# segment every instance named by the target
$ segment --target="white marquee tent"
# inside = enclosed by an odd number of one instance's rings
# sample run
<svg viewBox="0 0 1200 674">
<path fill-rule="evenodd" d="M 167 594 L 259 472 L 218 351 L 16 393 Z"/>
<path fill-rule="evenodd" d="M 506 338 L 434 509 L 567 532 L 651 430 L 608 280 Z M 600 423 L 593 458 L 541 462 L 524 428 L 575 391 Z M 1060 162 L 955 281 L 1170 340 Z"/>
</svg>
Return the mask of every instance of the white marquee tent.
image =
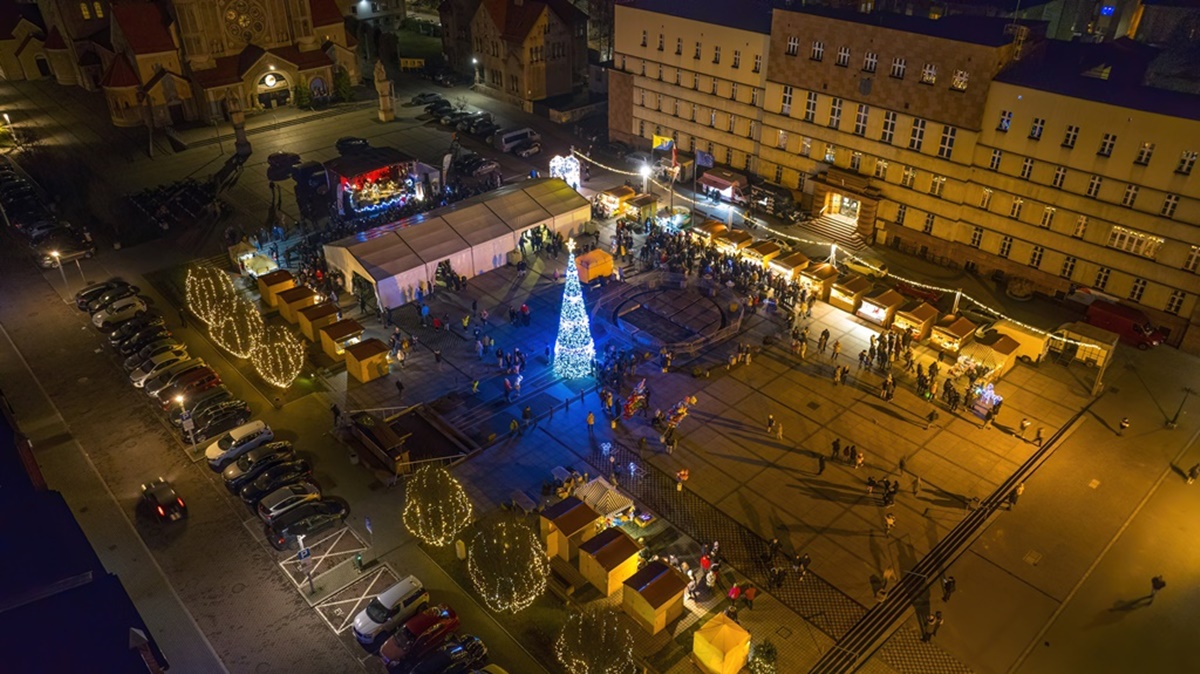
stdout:
<svg viewBox="0 0 1200 674">
<path fill-rule="evenodd" d="M 524 181 L 398 222 L 375 228 L 324 246 L 327 263 L 345 274 L 348 291 L 356 274 L 375 285 L 379 307 L 393 308 L 415 299 L 419 291 L 428 292 L 441 262 L 448 262 L 457 274 L 471 277 L 490 271 L 507 263 L 507 254 L 517 248 L 519 237 L 528 230 L 542 225 L 566 237 L 576 236 L 590 219 L 590 203 L 561 179 L 551 178 Z"/>
</svg>

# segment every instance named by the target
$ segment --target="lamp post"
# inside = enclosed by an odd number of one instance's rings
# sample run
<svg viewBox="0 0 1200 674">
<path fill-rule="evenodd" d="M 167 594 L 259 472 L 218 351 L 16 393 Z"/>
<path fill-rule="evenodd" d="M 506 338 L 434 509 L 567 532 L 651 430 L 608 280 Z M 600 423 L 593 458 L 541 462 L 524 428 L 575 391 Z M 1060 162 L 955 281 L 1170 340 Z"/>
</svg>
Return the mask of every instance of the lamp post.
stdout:
<svg viewBox="0 0 1200 674">
<path fill-rule="evenodd" d="M 185 398 L 181 395 L 177 395 L 174 400 L 180 405 L 181 411 L 181 422 L 183 430 L 188 433 L 191 442 L 192 450 L 194 456 L 196 452 L 196 444 L 194 430 L 194 421 L 191 416 L 185 405 Z"/>
<path fill-rule="evenodd" d="M 1189 396 L 1194 393 L 1194 390 L 1188 387 L 1184 387 L 1184 396 L 1173 418 L 1166 423 L 1166 427 L 1169 429 L 1176 429 L 1178 421 L 1183 408 Z"/>
<path fill-rule="evenodd" d="M 479 74 L 479 70 L 478 65 L 479 63 L 478 58 L 473 56 L 471 60 L 473 73 L 473 82 L 478 84 L 480 79 Z"/>
<path fill-rule="evenodd" d="M 649 193 L 648 184 L 651 173 L 651 169 L 648 165 L 644 165 L 640 168 L 639 172 L 643 180 L 643 193 Z"/>
<path fill-rule="evenodd" d="M 56 249 L 55 251 L 51 251 L 51 255 L 54 259 L 55 263 L 59 270 L 64 284 L 64 292 L 69 292 L 69 286 L 65 275 L 65 271 L 61 263 L 60 254 Z"/>
</svg>

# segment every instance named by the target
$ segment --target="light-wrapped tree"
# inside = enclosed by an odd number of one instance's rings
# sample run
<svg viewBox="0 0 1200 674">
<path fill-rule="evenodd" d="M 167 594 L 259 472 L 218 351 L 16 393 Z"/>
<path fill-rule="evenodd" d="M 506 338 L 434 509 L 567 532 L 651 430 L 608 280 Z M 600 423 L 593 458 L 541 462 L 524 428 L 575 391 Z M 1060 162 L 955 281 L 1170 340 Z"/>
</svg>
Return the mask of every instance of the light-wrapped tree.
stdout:
<svg viewBox="0 0 1200 674">
<path fill-rule="evenodd" d="M 469 551 L 468 570 L 474 586 L 490 609 L 495 611 L 517 613 L 530 605 L 545 590 L 550 567 L 546 552 L 536 532 L 528 526 L 518 522 L 504 521 L 489 529 L 480 531 L 474 538 Z"/>
<path fill-rule="evenodd" d="M 188 271 L 185 283 L 185 294 L 189 309 L 201 320 L 207 324 L 212 325 L 218 322 L 222 314 L 221 309 L 236 297 L 236 290 L 228 274 L 219 269 L 211 267 L 192 267 Z"/>
<path fill-rule="evenodd" d="M 447 545 L 470 521 L 473 511 L 472 505 L 462 485 L 442 466 L 425 466 L 417 471 L 407 485 L 406 500 L 403 516 L 404 523 L 411 533 L 426 543 L 439 546 Z"/>
<path fill-rule="evenodd" d="M 633 654 L 633 637 L 629 630 L 621 624 L 619 614 L 610 609 L 596 609 L 573 614 L 568 618 L 555 644 L 556 657 L 566 670 L 574 674 L 635 674 L 637 670 Z"/>
<path fill-rule="evenodd" d="M 268 326 L 252 352 L 251 361 L 256 371 L 266 382 L 280 388 L 288 388 L 302 370 L 305 358 L 304 344 L 284 328 L 277 326 Z"/>
<path fill-rule="evenodd" d="M 253 303 L 243 298 L 235 297 L 224 306 L 218 309 L 216 322 L 211 324 L 210 334 L 217 344 L 238 358 L 250 358 L 257 344 L 262 340 L 264 332 L 264 322 L 261 314 Z"/>
</svg>

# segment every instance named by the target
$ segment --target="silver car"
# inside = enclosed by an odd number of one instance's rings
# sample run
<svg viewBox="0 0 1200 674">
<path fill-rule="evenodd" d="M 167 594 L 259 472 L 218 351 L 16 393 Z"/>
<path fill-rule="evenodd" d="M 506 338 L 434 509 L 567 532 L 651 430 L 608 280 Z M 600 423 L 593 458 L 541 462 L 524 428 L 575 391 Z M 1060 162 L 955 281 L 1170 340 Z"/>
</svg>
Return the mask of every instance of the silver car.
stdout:
<svg viewBox="0 0 1200 674">
<path fill-rule="evenodd" d="M 303 481 L 284 486 L 270 493 L 259 501 L 257 510 L 260 517 L 268 526 L 281 515 L 302 504 L 321 499 L 321 491 L 314 483 Z"/>
</svg>

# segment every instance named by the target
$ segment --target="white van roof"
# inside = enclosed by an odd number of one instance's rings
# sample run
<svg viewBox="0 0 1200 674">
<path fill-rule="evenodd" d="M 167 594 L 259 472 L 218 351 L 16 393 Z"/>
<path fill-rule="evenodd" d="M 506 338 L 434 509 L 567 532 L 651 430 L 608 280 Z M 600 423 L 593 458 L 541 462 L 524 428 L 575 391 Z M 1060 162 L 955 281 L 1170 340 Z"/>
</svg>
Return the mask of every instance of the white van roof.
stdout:
<svg viewBox="0 0 1200 674">
<path fill-rule="evenodd" d="M 388 607 L 393 607 L 401 601 L 401 599 L 415 592 L 423 591 L 424 587 L 420 580 L 414 576 L 410 575 L 389 588 L 378 596 L 379 602 Z"/>
<path fill-rule="evenodd" d="M 229 431 L 229 436 L 235 440 L 239 440 L 247 436 L 265 429 L 266 425 L 261 419 L 244 424 Z"/>
</svg>

